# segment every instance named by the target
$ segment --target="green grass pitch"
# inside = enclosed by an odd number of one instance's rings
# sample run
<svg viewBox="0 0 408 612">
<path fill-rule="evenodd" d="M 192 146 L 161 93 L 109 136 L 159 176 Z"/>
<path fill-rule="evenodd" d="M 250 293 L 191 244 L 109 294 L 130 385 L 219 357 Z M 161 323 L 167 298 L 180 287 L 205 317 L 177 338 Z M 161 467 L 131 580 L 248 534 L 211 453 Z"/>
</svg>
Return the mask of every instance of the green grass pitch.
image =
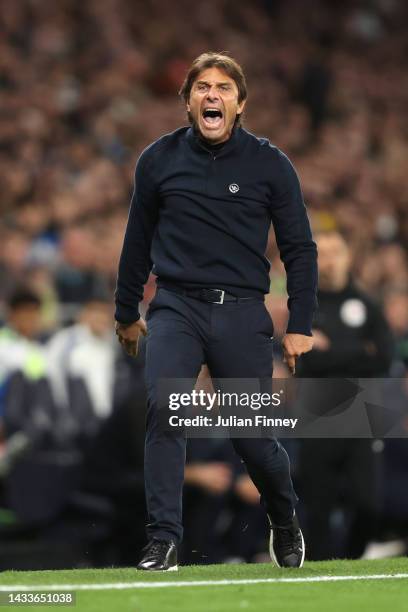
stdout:
<svg viewBox="0 0 408 612">
<path fill-rule="evenodd" d="M 0 591 L 21 585 L 27 588 L 40 589 L 64 587 L 76 591 L 76 603 L 74 607 L 58 606 L 28 606 L 46 610 L 70 610 L 76 612 L 167 612 L 261 612 L 270 610 L 276 612 L 403 612 L 408 611 L 408 558 L 386 560 L 309 562 L 301 569 L 279 569 L 269 564 L 193 566 L 180 567 L 178 572 L 156 573 L 137 572 L 132 568 L 114 569 L 25 572 L 3 572 L 0 576 Z M 0 610 L 14 610 L 23 606 L 1 605 Z M 168 583 L 160 588 L 160 583 Z M 195 584 L 203 581 L 207 584 Z"/>
</svg>

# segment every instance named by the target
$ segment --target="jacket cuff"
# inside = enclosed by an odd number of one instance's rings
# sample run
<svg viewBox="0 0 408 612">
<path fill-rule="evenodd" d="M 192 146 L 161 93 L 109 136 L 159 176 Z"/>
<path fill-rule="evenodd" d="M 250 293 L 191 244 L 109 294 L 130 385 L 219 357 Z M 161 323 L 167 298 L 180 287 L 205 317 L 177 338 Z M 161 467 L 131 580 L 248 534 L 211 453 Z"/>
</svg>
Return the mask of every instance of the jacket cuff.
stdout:
<svg viewBox="0 0 408 612">
<path fill-rule="evenodd" d="M 308 336 L 312 336 L 312 327 L 313 315 L 315 310 L 315 306 L 304 305 L 300 304 L 292 303 L 286 333 L 294 333 Z"/>
<path fill-rule="evenodd" d="M 140 319 L 140 314 L 138 309 L 138 305 L 134 306 L 129 306 L 117 303 L 116 304 L 115 315 L 115 320 L 120 323 L 125 324 L 130 324 L 135 322 Z"/>
</svg>

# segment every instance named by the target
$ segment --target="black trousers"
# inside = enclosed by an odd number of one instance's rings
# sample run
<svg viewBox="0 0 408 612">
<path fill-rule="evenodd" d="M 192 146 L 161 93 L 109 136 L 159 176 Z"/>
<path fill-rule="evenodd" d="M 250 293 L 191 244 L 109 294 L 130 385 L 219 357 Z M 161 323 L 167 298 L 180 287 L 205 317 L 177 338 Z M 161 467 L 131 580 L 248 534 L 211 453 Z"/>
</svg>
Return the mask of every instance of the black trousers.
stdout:
<svg viewBox="0 0 408 612">
<path fill-rule="evenodd" d="M 272 346 L 273 324 L 262 300 L 216 304 L 204 302 L 160 288 L 147 312 L 148 330 L 145 373 L 148 397 L 148 404 L 145 447 L 145 482 L 148 517 L 147 533 L 149 540 L 153 537 L 178 543 L 182 540 L 182 496 L 186 447 L 185 437 L 168 435 L 159 424 L 158 393 L 158 383 L 161 378 L 187 378 L 196 379 L 203 363 L 207 363 L 212 376 L 216 378 L 258 378 L 267 379 L 272 377 Z M 285 525 L 291 521 L 297 498 L 291 482 L 289 460 L 286 452 L 275 438 L 236 438 L 231 440 L 235 450 L 245 463 L 249 474 L 261 495 L 261 500 L 274 524 Z"/>
</svg>

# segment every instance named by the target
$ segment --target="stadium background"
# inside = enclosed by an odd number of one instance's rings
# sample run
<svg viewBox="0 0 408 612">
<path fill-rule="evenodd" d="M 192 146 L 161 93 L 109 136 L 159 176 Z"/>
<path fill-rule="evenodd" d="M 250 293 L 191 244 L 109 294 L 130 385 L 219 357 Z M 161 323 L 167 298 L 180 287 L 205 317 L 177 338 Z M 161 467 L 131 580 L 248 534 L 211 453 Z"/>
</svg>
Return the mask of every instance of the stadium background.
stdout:
<svg viewBox="0 0 408 612">
<path fill-rule="evenodd" d="M 0 295 L 3 325 L 0 335 L 0 371 L 2 428 L 0 540 L 0 567 L 23 568 L 134 564 L 143 541 L 142 447 L 144 390 L 142 385 L 143 353 L 136 363 L 125 357 L 112 336 L 112 297 L 137 156 L 149 142 L 187 122 L 177 92 L 190 61 L 207 49 L 228 51 L 245 67 L 250 92 L 244 127 L 268 138 L 289 155 L 298 170 L 314 229 L 342 228 L 353 251 L 353 274 L 360 287 L 382 305 L 396 342 L 391 374 L 407 378 L 408 348 L 408 187 L 406 169 L 408 160 L 406 3 L 396 0 L 349 1 L 344 3 L 281 1 L 137 2 L 118 0 L 38 2 L 1 3 L 0 72 L 1 105 L 0 124 Z M 263 533 L 250 529 L 260 518 L 256 494 L 227 448 L 195 445 L 190 451 L 186 497 L 187 561 L 263 560 Z M 395 482 L 382 492 L 382 539 L 399 541 L 391 552 L 406 552 L 408 517 L 406 446 L 403 442 L 376 446 Z M 279 340 L 286 318 L 284 276 L 272 239 L 268 253 L 272 263 L 270 306 Z M 347 521 L 335 512 L 333 555 L 342 555 L 341 540 Z M 276 375 L 286 376 L 277 344 Z M 146 289 L 144 308 L 154 293 L 153 278 Z"/>
</svg>

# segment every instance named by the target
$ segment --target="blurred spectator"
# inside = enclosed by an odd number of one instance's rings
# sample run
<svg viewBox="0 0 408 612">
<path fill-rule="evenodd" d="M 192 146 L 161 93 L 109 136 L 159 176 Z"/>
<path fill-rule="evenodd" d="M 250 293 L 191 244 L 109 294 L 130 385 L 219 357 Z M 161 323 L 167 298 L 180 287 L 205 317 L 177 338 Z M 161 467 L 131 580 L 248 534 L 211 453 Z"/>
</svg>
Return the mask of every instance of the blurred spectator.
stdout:
<svg viewBox="0 0 408 612">
<path fill-rule="evenodd" d="M 19 287 L 10 297 L 8 301 L 5 325 L 0 330 L 0 378 L 1 394 L 4 399 L 8 382 L 10 376 L 17 372 L 23 372 L 26 377 L 35 380 L 46 375 L 46 363 L 44 350 L 38 342 L 39 335 L 41 328 L 41 301 L 35 293 L 24 287 Z"/>
<path fill-rule="evenodd" d="M 34 292 L 22 286 L 16 289 L 8 300 L 5 324 L 0 330 L 0 474 L 6 473 L 10 468 L 11 461 L 10 452 L 13 456 L 24 450 L 28 443 L 28 437 L 20 437 L 6 440 L 8 424 L 7 413 L 8 398 L 13 378 L 21 372 L 27 380 L 37 381 L 46 375 L 46 361 L 43 349 L 37 341 L 39 334 L 41 317 L 40 300 Z"/>
<path fill-rule="evenodd" d="M 48 375 L 56 405 L 62 410 L 71 414 L 79 434 L 88 431 L 90 435 L 101 421 L 109 416 L 113 410 L 116 363 L 118 349 L 114 337 L 111 323 L 112 319 L 112 307 L 106 295 L 95 295 L 82 306 L 78 316 L 78 322 L 54 334 L 47 345 L 48 367 Z"/>
<path fill-rule="evenodd" d="M 39 336 L 41 329 L 41 302 L 39 298 L 34 292 L 27 288 L 21 287 L 12 294 L 8 300 L 8 308 L 6 321 L 6 325 L 15 336 L 28 341 L 35 341 Z"/>
<path fill-rule="evenodd" d="M 314 560 L 328 559 L 337 556 L 356 558 L 362 555 L 367 543 L 376 536 L 376 528 L 380 510 L 381 456 L 374 441 L 369 439 L 302 439 L 300 443 L 298 462 L 298 475 L 306 516 L 306 538 L 308 542 L 308 558 Z M 298 368 L 298 376 L 312 378 L 358 378 L 388 376 L 393 354 L 393 347 L 391 334 L 381 310 L 361 290 L 357 289 L 350 275 L 351 253 L 346 241 L 338 231 L 333 230 L 328 232 L 315 234 L 319 255 L 319 285 L 318 298 L 319 306 L 314 325 L 314 348 L 309 354 L 302 356 Z M 345 518 L 344 549 L 339 551 L 335 545 L 332 523 L 335 510 L 343 509 Z"/>
<path fill-rule="evenodd" d="M 314 377 L 379 377 L 387 375 L 393 354 L 393 345 L 391 333 L 381 309 L 358 288 L 350 277 L 351 253 L 345 238 L 337 230 L 328 232 L 316 232 L 315 237 L 319 251 L 319 290 L 318 294 L 319 306 L 313 331 L 314 339 L 314 348 L 309 354 L 302 356 L 300 363 L 300 372 L 303 376 Z"/>
</svg>

